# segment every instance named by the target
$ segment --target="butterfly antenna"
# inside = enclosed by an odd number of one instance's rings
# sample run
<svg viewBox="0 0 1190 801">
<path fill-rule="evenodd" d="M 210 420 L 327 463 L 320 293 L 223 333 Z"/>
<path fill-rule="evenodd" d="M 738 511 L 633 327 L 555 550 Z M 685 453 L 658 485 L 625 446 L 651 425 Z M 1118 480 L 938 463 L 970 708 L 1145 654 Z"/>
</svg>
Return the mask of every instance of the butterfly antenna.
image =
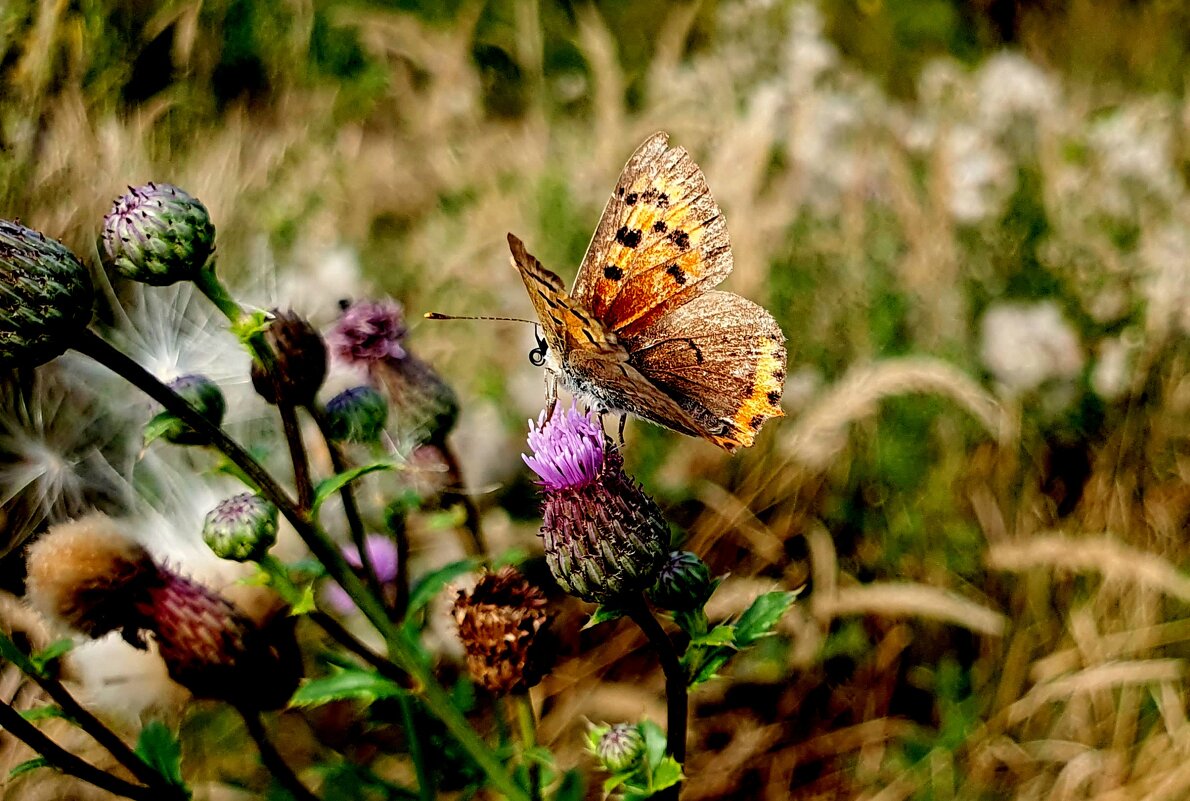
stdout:
<svg viewBox="0 0 1190 801">
<path fill-rule="evenodd" d="M 504 321 L 517 322 L 537 325 L 538 322 L 519 318 L 492 316 L 459 316 L 451 315 L 435 312 L 427 312 L 422 316 L 426 319 L 437 320 L 472 320 L 495 321 Z"/>
</svg>

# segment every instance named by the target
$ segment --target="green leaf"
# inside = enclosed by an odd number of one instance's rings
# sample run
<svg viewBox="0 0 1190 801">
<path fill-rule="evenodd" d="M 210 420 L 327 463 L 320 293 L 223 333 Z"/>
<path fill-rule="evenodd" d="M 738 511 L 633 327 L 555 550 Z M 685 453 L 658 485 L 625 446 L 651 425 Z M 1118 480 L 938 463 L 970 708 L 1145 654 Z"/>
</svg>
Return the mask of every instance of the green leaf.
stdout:
<svg viewBox="0 0 1190 801">
<path fill-rule="evenodd" d="M 603 795 L 605 798 L 631 778 L 633 774 L 632 772 L 625 772 L 612 775 L 603 781 L 602 786 Z"/>
<path fill-rule="evenodd" d="M 688 686 L 692 688 L 717 677 L 720 669 L 735 655 L 736 651 L 734 647 L 723 646 L 710 649 L 696 649 L 687 654 L 688 659 L 684 659 L 683 664 L 687 666 L 688 677 Z"/>
<path fill-rule="evenodd" d="M 626 614 L 625 610 L 617 607 L 600 604 L 582 628 L 584 630 L 621 618 Z"/>
<path fill-rule="evenodd" d="M 653 771 L 650 784 L 653 791 L 658 792 L 681 782 L 683 778 L 682 766 L 671 756 L 667 755 Z"/>
<path fill-rule="evenodd" d="M 178 425 L 178 418 L 170 412 L 164 411 L 154 416 L 145 426 L 143 430 L 143 445 L 147 446 L 173 429 Z"/>
<path fill-rule="evenodd" d="M 654 722 L 646 720 L 639 724 L 641 731 L 644 736 L 646 748 L 645 753 L 645 764 L 651 773 L 661 762 L 665 756 L 666 746 L 667 741 L 665 732 Z"/>
<path fill-rule="evenodd" d="M 320 482 L 316 487 L 312 507 L 312 513 L 316 513 L 322 504 L 345 486 L 367 474 L 380 471 L 393 470 L 398 466 L 394 461 L 385 460 L 362 465 L 337 474 Z"/>
<path fill-rule="evenodd" d="M 476 557 L 470 557 L 465 559 L 450 563 L 423 576 L 416 584 L 411 591 L 408 605 L 407 615 L 412 616 L 427 606 L 447 585 L 460 576 L 475 570 L 480 563 L 480 559 Z"/>
<path fill-rule="evenodd" d="M 32 661 L 26 654 L 22 652 L 8 636 L 0 632 L 0 656 L 17 666 L 23 672 L 27 674 L 36 674 L 37 670 Z"/>
<path fill-rule="evenodd" d="M 178 738 L 168 726 L 159 721 L 152 721 L 141 730 L 135 749 L 136 754 L 165 778 L 167 782 L 177 787 L 186 787 L 181 774 L 181 747 Z"/>
<path fill-rule="evenodd" d="M 719 625 L 709 632 L 691 640 L 690 647 L 698 647 L 729 646 L 734 644 L 736 636 L 736 627 L 731 625 Z"/>
<path fill-rule="evenodd" d="M 672 616 L 675 623 L 690 637 L 695 639 L 707 633 L 709 623 L 704 610 L 702 608 L 688 611 L 673 611 Z"/>
<path fill-rule="evenodd" d="M 49 767 L 53 766 L 43 757 L 35 757 L 19 764 L 10 770 L 8 779 L 12 779 L 40 768 Z"/>
<path fill-rule="evenodd" d="M 56 641 L 40 651 L 31 654 L 30 660 L 37 672 L 42 675 L 51 664 L 74 648 L 75 642 L 71 639 L 65 638 Z"/>
<path fill-rule="evenodd" d="M 582 801 L 585 795 L 585 785 L 582 774 L 578 769 L 571 769 L 564 774 L 558 788 L 554 794 L 552 801 Z"/>
<path fill-rule="evenodd" d="M 743 614 L 735 625 L 735 644 L 737 648 L 743 649 L 760 639 L 771 634 L 778 621 L 793 604 L 797 595 L 792 592 L 777 591 L 760 595 Z"/>
<path fill-rule="evenodd" d="M 48 704 L 25 710 L 20 713 L 23 718 L 28 721 L 33 722 L 40 720 L 56 718 L 71 720 L 62 710 L 60 707 L 54 704 Z"/>
<path fill-rule="evenodd" d="M 267 312 L 261 310 L 246 314 L 242 314 L 239 319 L 230 326 L 232 332 L 241 344 L 248 345 L 250 340 L 267 329 L 270 324 L 269 316 Z"/>
<path fill-rule="evenodd" d="M 379 699 L 395 697 L 406 692 L 402 687 L 372 671 L 360 669 L 346 669 L 326 677 L 305 681 L 298 689 L 290 700 L 289 705 L 293 707 L 320 705 L 339 700 L 361 700 L 369 704 Z"/>
</svg>

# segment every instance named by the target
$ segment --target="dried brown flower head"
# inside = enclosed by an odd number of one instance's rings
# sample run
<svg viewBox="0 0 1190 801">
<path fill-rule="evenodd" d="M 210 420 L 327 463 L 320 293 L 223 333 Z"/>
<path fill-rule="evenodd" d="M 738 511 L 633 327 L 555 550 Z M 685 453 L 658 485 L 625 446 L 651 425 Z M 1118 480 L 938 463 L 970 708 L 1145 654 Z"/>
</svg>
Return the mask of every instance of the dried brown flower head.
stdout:
<svg viewBox="0 0 1190 801">
<path fill-rule="evenodd" d="M 472 592 L 460 591 L 453 607 L 453 612 L 466 653 L 466 664 L 473 679 L 490 692 L 501 695 L 526 691 L 537 683 L 548 666 L 542 652 L 543 630 L 547 626 L 546 598 L 540 590 L 532 585 L 513 567 L 505 567 L 497 572 L 484 574 Z"/>
</svg>

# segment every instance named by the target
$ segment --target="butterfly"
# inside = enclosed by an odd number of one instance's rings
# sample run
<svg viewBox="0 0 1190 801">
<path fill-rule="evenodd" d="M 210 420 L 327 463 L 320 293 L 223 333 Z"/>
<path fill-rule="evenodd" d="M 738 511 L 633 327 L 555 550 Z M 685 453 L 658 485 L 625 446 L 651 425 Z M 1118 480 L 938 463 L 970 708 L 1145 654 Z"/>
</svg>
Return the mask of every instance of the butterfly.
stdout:
<svg viewBox="0 0 1190 801">
<path fill-rule="evenodd" d="M 684 148 L 669 148 L 667 133 L 657 132 L 640 145 L 624 167 L 593 236 L 569 294 L 561 278 L 543 266 L 514 234 L 507 235 L 514 266 L 519 272 L 540 322 L 551 402 L 559 383 L 599 412 L 622 415 L 630 414 L 688 435 L 704 438 L 728 451 L 750 446 L 765 420 L 783 415 L 780 404 L 786 369 L 785 338 L 779 326 L 766 310 L 739 295 L 714 289 L 732 270 L 733 260 L 725 218 L 711 195 L 703 174 Z"/>
</svg>

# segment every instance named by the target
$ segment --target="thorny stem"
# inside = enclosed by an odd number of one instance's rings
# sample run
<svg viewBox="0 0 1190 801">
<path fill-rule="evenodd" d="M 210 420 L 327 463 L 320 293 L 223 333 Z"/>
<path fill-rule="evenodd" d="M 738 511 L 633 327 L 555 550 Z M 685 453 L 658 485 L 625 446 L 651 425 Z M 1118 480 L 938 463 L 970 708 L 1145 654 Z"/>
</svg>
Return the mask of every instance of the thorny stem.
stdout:
<svg viewBox="0 0 1190 801">
<path fill-rule="evenodd" d="M 340 494 L 351 540 L 360 558 L 365 580 L 370 590 L 379 598 L 383 599 L 384 595 L 371 556 L 366 547 L 366 533 L 356 500 L 351 482 L 341 486 Z M 329 420 L 321 404 L 314 403 L 307 407 L 316 424 L 329 452 L 333 470 L 338 474 L 348 469 L 348 464 L 340 448 L 331 436 Z"/>
<path fill-rule="evenodd" d="M 319 801 L 318 797 L 306 787 L 277 750 L 267 735 L 260 713 L 250 710 L 241 708 L 238 710 L 243 718 L 248 732 L 258 748 L 262 762 L 269 772 L 296 801 Z"/>
<path fill-rule="evenodd" d="M 666 680 L 667 712 L 667 752 L 680 764 L 684 765 L 688 708 L 687 676 L 671 639 L 648 607 L 642 595 L 627 603 L 626 612 L 644 633 L 657 652 Z M 661 792 L 658 797 L 662 801 L 677 801 L 682 785 L 678 784 Z"/>
<path fill-rule="evenodd" d="M 529 790 L 531 801 L 541 801 L 542 795 L 540 765 L 527 753 L 537 747 L 536 726 L 536 719 L 529 694 L 525 692 L 509 696 L 509 701 L 515 708 L 518 731 L 522 747 L 522 752 L 529 780 Z"/>
<path fill-rule="evenodd" d="M 416 727 L 413 712 L 412 699 L 406 694 L 400 694 L 397 698 L 400 709 L 408 743 L 410 757 L 413 761 L 418 783 L 420 801 L 433 801 L 436 797 L 436 792 L 431 774 L 426 763 L 421 739 Z"/>
<path fill-rule="evenodd" d="M 331 541 L 293 501 L 261 464 L 217 426 L 138 364 L 90 330 L 86 330 L 73 345 L 75 349 L 101 363 L 143 391 L 204 436 L 231 460 L 285 516 L 313 554 L 327 569 L 331 577 L 342 586 L 375 628 L 384 636 L 391 660 L 420 684 L 428 707 L 443 723 L 460 744 L 485 772 L 490 782 L 512 801 L 527 801 L 526 797 L 488 747 L 454 706 L 449 694 L 438 684 L 399 628 L 389 619 L 383 603 L 366 588 Z"/>
<path fill-rule="evenodd" d="M 110 793 L 138 801 L 162 801 L 166 799 L 177 799 L 183 801 L 188 797 L 182 788 L 157 786 L 147 787 L 132 783 L 99 769 L 63 748 L 42 732 L 32 723 L 26 720 L 8 703 L 0 701 L 0 727 L 23 742 L 40 755 L 51 765 L 65 773 L 87 782 Z"/>
<path fill-rule="evenodd" d="M 76 700 L 59 681 L 43 674 L 29 660 L 24 660 L 16 665 L 38 684 L 62 711 L 66 718 L 74 722 L 104 748 L 140 782 L 167 794 L 176 791 L 160 774 L 141 759 L 119 736 Z M 0 632 L 0 639 L 5 641 L 6 650 L 11 649 L 14 658 L 20 652 L 10 638 Z"/>
</svg>

